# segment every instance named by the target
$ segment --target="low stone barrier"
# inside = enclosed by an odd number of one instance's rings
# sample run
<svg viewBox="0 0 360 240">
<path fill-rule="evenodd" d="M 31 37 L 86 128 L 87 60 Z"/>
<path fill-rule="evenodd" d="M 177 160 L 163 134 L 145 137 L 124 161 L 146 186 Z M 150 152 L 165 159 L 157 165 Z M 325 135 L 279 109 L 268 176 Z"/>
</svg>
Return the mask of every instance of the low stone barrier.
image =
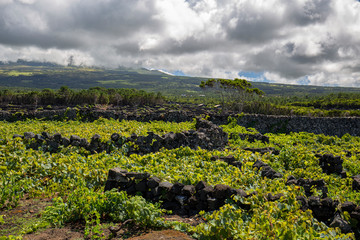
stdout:
<svg viewBox="0 0 360 240">
<path fill-rule="evenodd" d="M 200 211 L 213 211 L 218 209 L 225 204 L 225 200 L 235 195 L 247 198 L 258 193 L 254 192 L 248 195 L 243 189 L 236 189 L 223 184 L 219 184 L 212 186 L 203 181 L 199 181 L 196 185 L 185 185 L 181 183 L 176 183 L 162 182 L 159 178 L 152 176 L 148 173 L 139 173 L 129 172 L 123 169 L 117 167 L 109 170 L 108 177 L 103 191 L 108 191 L 115 188 L 119 191 L 125 191 L 130 195 L 139 194 L 149 201 L 156 202 L 162 201 L 162 208 L 172 210 L 173 214 L 178 214 L 184 216 L 191 216 L 196 214 Z M 326 197 L 311 196 L 311 191 L 308 196 L 298 196 L 297 199 L 303 211 L 310 209 L 314 217 L 318 220 L 323 222 L 330 227 L 339 227 L 343 233 L 355 232 L 358 238 L 358 230 L 360 227 L 360 207 L 354 203 L 350 202 L 345 202 L 341 204 L 336 200 Z M 323 180 L 314 181 L 301 179 L 297 180 L 293 177 L 289 177 L 287 184 L 295 184 L 306 188 L 313 186 L 328 190 L 327 189 Z M 352 225 L 341 217 L 340 213 L 345 211 L 349 213 L 350 217 L 357 222 L 357 225 Z M 268 193 L 266 197 L 266 201 L 278 201 L 285 195 L 281 194 L 274 194 Z M 251 210 L 251 205 L 236 202 L 239 206 L 245 210 Z"/>
<path fill-rule="evenodd" d="M 79 120 L 93 121 L 101 117 L 104 118 L 120 120 L 132 120 L 148 122 L 151 121 L 168 121 L 177 122 L 192 121 L 194 117 L 205 116 L 209 116 L 208 120 L 212 121 L 216 124 L 227 124 L 229 117 L 236 119 L 238 124 L 242 126 L 255 128 L 262 133 L 266 133 L 270 132 L 275 133 L 308 132 L 319 134 L 342 136 L 347 133 L 354 136 L 360 136 L 360 117 L 316 117 L 294 116 L 281 116 L 254 114 L 246 114 L 239 117 L 238 113 L 216 113 L 216 111 L 204 110 L 200 108 L 181 110 L 165 110 L 155 109 L 146 111 L 146 113 L 138 111 L 137 109 L 123 110 L 79 109 L 69 108 L 71 109 L 47 110 L 28 111 L 13 113 L 6 111 L 0 111 L 0 120 L 9 121 L 15 121 L 29 119 L 36 119 L 59 120 L 65 119 L 70 120 L 81 119 Z"/>
<path fill-rule="evenodd" d="M 225 200 L 233 195 L 239 195 L 245 197 L 250 196 L 241 189 L 236 189 L 226 185 L 219 184 L 212 186 L 203 181 L 198 182 L 196 185 L 185 185 L 181 183 L 177 183 L 161 182 L 159 178 L 155 177 L 150 177 L 150 174 L 146 173 L 134 173 L 118 168 L 114 168 L 109 170 L 108 178 L 104 190 L 107 191 L 115 188 L 121 191 L 126 191 L 129 195 L 139 194 L 148 200 L 155 202 L 162 201 L 162 205 L 163 209 L 172 210 L 175 214 L 192 216 L 202 210 L 207 211 L 217 210 L 220 207 L 225 204 Z"/>
<path fill-rule="evenodd" d="M 160 136 L 148 131 L 148 136 L 138 136 L 135 134 L 127 138 L 123 137 L 118 133 L 113 133 L 109 141 L 102 141 L 100 134 L 94 134 L 90 142 L 85 138 L 81 138 L 75 135 L 71 135 L 70 138 L 64 137 L 59 133 L 57 133 L 52 136 L 46 132 L 39 134 L 35 134 L 31 132 L 26 132 L 22 135 L 17 134 L 13 135 L 13 138 L 20 138 L 29 142 L 29 147 L 36 150 L 40 148 L 47 151 L 54 152 L 58 151 L 61 145 L 65 147 L 72 146 L 82 147 L 92 153 L 106 151 L 110 153 L 113 147 L 121 148 L 125 143 L 128 146 L 129 154 L 133 153 L 140 154 L 145 154 L 158 151 L 162 148 L 173 149 L 181 147 L 188 147 L 195 149 L 199 148 L 210 150 L 216 149 L 221 150 L 228 144 L 228 134 L 219 127 L 211 122 L 206 120 L 198 119 L 196 123 L 196 130 L 185 131 L 178 133 L 168 133 Z"/>
</svg>

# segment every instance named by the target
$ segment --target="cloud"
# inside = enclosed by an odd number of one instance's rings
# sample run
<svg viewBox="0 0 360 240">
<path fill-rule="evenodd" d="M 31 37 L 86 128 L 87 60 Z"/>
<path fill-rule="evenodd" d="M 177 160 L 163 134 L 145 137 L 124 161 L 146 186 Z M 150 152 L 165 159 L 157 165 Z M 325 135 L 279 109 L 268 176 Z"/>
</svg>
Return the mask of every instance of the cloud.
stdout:
<svg viewBox="0 0 360 240">
<path fill-rule="evenodd" d="M 325 85 L 360 86 L 360 61 L 358 57 L 360 52 L 360 3 L 355 0 L 296 0 L 292 1 L 274 0 L 149 0 L 53 0 L 50 5 L 47 0 L 0 0 L 0 60 L 5 61 L 20 58 L 29 60 L 52 61 L 65 64 L 69 56 L 73 54 L 76 64 L 82 64 L 115 67 L 121 65 L 161 69 L 171 72 L 182 71 L 185 75 L 212 77 L 238 77 L 238 72 L 264 72 L 258 80 L 265 78 L 273 82 Z"/>
</svg>

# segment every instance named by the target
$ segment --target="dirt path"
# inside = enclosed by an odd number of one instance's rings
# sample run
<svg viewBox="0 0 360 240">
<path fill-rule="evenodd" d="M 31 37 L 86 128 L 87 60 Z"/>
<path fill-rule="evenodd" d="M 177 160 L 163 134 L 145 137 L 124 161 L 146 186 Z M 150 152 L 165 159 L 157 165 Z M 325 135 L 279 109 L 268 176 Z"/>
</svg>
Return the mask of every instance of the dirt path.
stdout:
<svg viewBox="0 0 360 240">
<path fill-rule="evenodd" d="M 163 231 L 156 231 L 146 234 L 145 235 L 132 238 L 129 238 L 129 240 L 190 240 L 194 239 L 185 234 L 177 231 L 169 230 L 165 230 Z"/>
<path fill-rule="evenodd" d="M 84 239 L 84 236 L 82 232 L 77 232 L 72 229 L 68 227 L 58 229 L 49 229 L 36 233 L 25 235 L 23 239 L 26 240 L 73 240 Z M 109 236 L 105 234 L 105 239 L 117 239 L 140 240 L 191 240 L 194 239 L 185 234 L 177 231 L 171 230 L 163 230 L 161 231 L 154 231 L 134 237 L 128 238 L 123 238 L 122 234 L 118 236 L 113 238 L 109 238 Z"/>
</svg>

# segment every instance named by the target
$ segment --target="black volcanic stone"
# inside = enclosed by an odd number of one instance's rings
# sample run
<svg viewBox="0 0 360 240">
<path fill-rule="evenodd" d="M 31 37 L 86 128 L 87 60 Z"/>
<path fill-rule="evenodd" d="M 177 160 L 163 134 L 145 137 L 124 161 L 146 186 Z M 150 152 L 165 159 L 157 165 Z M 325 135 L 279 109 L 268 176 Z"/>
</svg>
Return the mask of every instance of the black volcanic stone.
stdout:
<svg viewBox="0 0 360 240">
<path fill-rule="evenodd" d="M 341 204 L 341 209 L 342 211 L 346 211 L 350 213 L 351 211 L 352 213 L 353 209 L 354 211 L 357 206 L 356 204 L 352 202 L 347 201 Z"/>
<path fill-rule="evenodd" d="M 334 174 L 332 173 L 338 174 L 340 175 L 343 170 L 342 165 L 343 161 L 340 156 L 334 156 L 331 154 L 325 154 L 323 155 L 316 155 L 319 159 L 319 164 L 322 169 L 324 173 L 329 174 Z"/>
<path fill-rule="evenodd" d="M 253 164 L 253 168 L 258 168 L 260 170 L 262 167 L 267 166 L 269 166 L 267 164 L 259 160 L 258 160 Z"/>
<path fill-rule="evenodd" d="M 41 133 L 42 136 L 46 139 L 50 139 L 51 138 L 50 134 L 44 131 L 44 132 Z"/>
<path fill-rule="evenodd" d="M 35 136 L 35 134 L 31 132 L 24 132 L 24 139 L 28 140 L 34 138 Z"/>
<path fill-rule="evenodd" d="M 181 207 L 180 203 L 173 201 L 167 201 L 163 203 L 162 207 L 167 210 L 170 210 L 175 211 L 180 209 Z"/>
<path fill-rule="evenodd" d="M 358 191 L 360 190 L 360 175 L 357 175 L 353 177 L 353 181 L 352 186 L 353 190 Z"/>
<path fill-rule="evenodd" d="M 61 143 L 64 147 L 68 147 L 70 144 L 70 139 L 65 137 L 62 137 L 61 142 Z"/>
<path fill-rule="evenodd" d="M 335 216 L 332 220 L 329 226 L 329 227 L 336 228 L 336 227 L 340 228 L 341 232 L 346 234 L 352 232 L 352 230 L 351 226 L 348 222 L 341 218 L 342 217 L 338 214 L 335 214 Z"/>
<path fill-rule="evenodd" d="M 53 138 L 54 141 L 60 142 L 62 138 L 62 135 L 59 133 L 55 133 L 52 138 Z"/>
<path fill-rule="evenodd" d="M 92 142 L 99 142 L 101 138 L 102 137 L 98 134 L 94 134 L 91 139 Z"/>
<path fill-rule="evenodd" d="M 141 173 L 130 172 L 126 173 L 126 176 L 130 178 L 139 179 L 146 179 L 150 177 L 150 174 L 148 173 Z"/>
<path fill-rule="evenodd" d="M 206 187 L 198 191 L 197 190 L 196 196 L 202 201 L 206 201 L 206 200 L 210 195 L 211 197 L 214 191 L 214 188 L 211 186 L 206 186 Z"/>
<path fill-rule="evenodd" d="M 117 188 L 118 186 L 118 182 L 113 180 L 107 180 L 105 184 L 105 186 L 104 191 L 108 191 L 114 188 Z"/>
<path fill-rule="evenodd" d="M 199 181 L 196 185 L 195 187 L 197 192 L 198 191 L 201 190 L 207 186 L 207 183 L 204 181 Z"/>
<path fill-rule="evenodd" d="M 111 140 L 115 142 L 118 140 L 119 140 L 120 136 L 118 133 L 113 133 L 111 136 Z"/>
<path fill-rule="evenodd" d="M 210 211 L 218 209 L 219 205 L 219 203 L 218 199 L 214 198 L 208 198 L 207 200 L 208 208 Z"/>
<path fill-rule="evenodd" d="M 179 184 L 178 182 L 174 184 L 171 189 L 171 192 L 177 195 L 180 194 L 181 194 L 181 192 L 184 186 L 184 184 L 180 183 Z"/>
<path fill-rule="evenodd" d="M 224 199 L 230 197 L 230 187 L 226 185 L 222 184 L 218 184 L 214 186 L 213 196 L 216 198 L 220 199 Z"/>
<path fill-rule="evenodd" d="M 182 195 L 188 196 L 188 197 L 193 195 L 195 192 L 195 187 L 192 185 L 185 185 L 183 188 L 181 194 L 182 192 Z"/>
<path fill-rule="evenodd" d="M 152 177 L 148 179 L 147 184 L 149 188 L 154 188 L 158 187 L 161 181 L 159 178 L 156 177 Z"/>
<path fill-rule="evenodd" d="M 146 180 L 142 180 L 136 184 L 135 187 L 136 190 L 143 193 L 147 192 L 148 188 L 147 187 L 147 182 Z"/>
<path fill-rule="evenodd" d="M 21 138 L 21 139 L 25 137 L 23 136 L 18 134 L 14 134 L 13 137 L 13 139 L 17 138 Z"/>
<path fill-rule="evenodd" d="M 129 181 L 129 180 L 126 176 L 127 171 L 123 169 L 116 167 L 111 169 L 110 169 L 108 173 L 108 180 L 114 180 L 118 182 L 124 183 L 128 183 Z"/>
</svg>

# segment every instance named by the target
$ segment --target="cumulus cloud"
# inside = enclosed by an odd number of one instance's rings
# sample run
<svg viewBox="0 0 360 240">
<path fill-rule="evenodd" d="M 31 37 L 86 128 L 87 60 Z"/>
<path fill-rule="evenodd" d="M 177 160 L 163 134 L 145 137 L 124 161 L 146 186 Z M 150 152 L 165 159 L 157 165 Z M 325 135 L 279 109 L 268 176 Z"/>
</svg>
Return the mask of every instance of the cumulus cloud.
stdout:
<svg viewBox="0 0 360 240">
<path fill-rule="evenodd" d="M 0 60 L 7 61 L 21 58 L 29 60 L 52 61 L 65 64 L 69 56 L 74 56 L 76 64 L 96 65 L 114 67 L 121 65 L 163 69 L 170 72 L 182 71 L 187 75 L 197 76 L 234 78 L 239 76 L 238 72 L 264 72 L 259 79 L 282 83 L 351 86 L 360 86 L 360 27 L 360 2 L 355 0 L 226 0 L 105 0 L 101 1 L 89 0 L 54 0 L 50 2 L 45 0 L 0 0 Z"/>
</svg>

